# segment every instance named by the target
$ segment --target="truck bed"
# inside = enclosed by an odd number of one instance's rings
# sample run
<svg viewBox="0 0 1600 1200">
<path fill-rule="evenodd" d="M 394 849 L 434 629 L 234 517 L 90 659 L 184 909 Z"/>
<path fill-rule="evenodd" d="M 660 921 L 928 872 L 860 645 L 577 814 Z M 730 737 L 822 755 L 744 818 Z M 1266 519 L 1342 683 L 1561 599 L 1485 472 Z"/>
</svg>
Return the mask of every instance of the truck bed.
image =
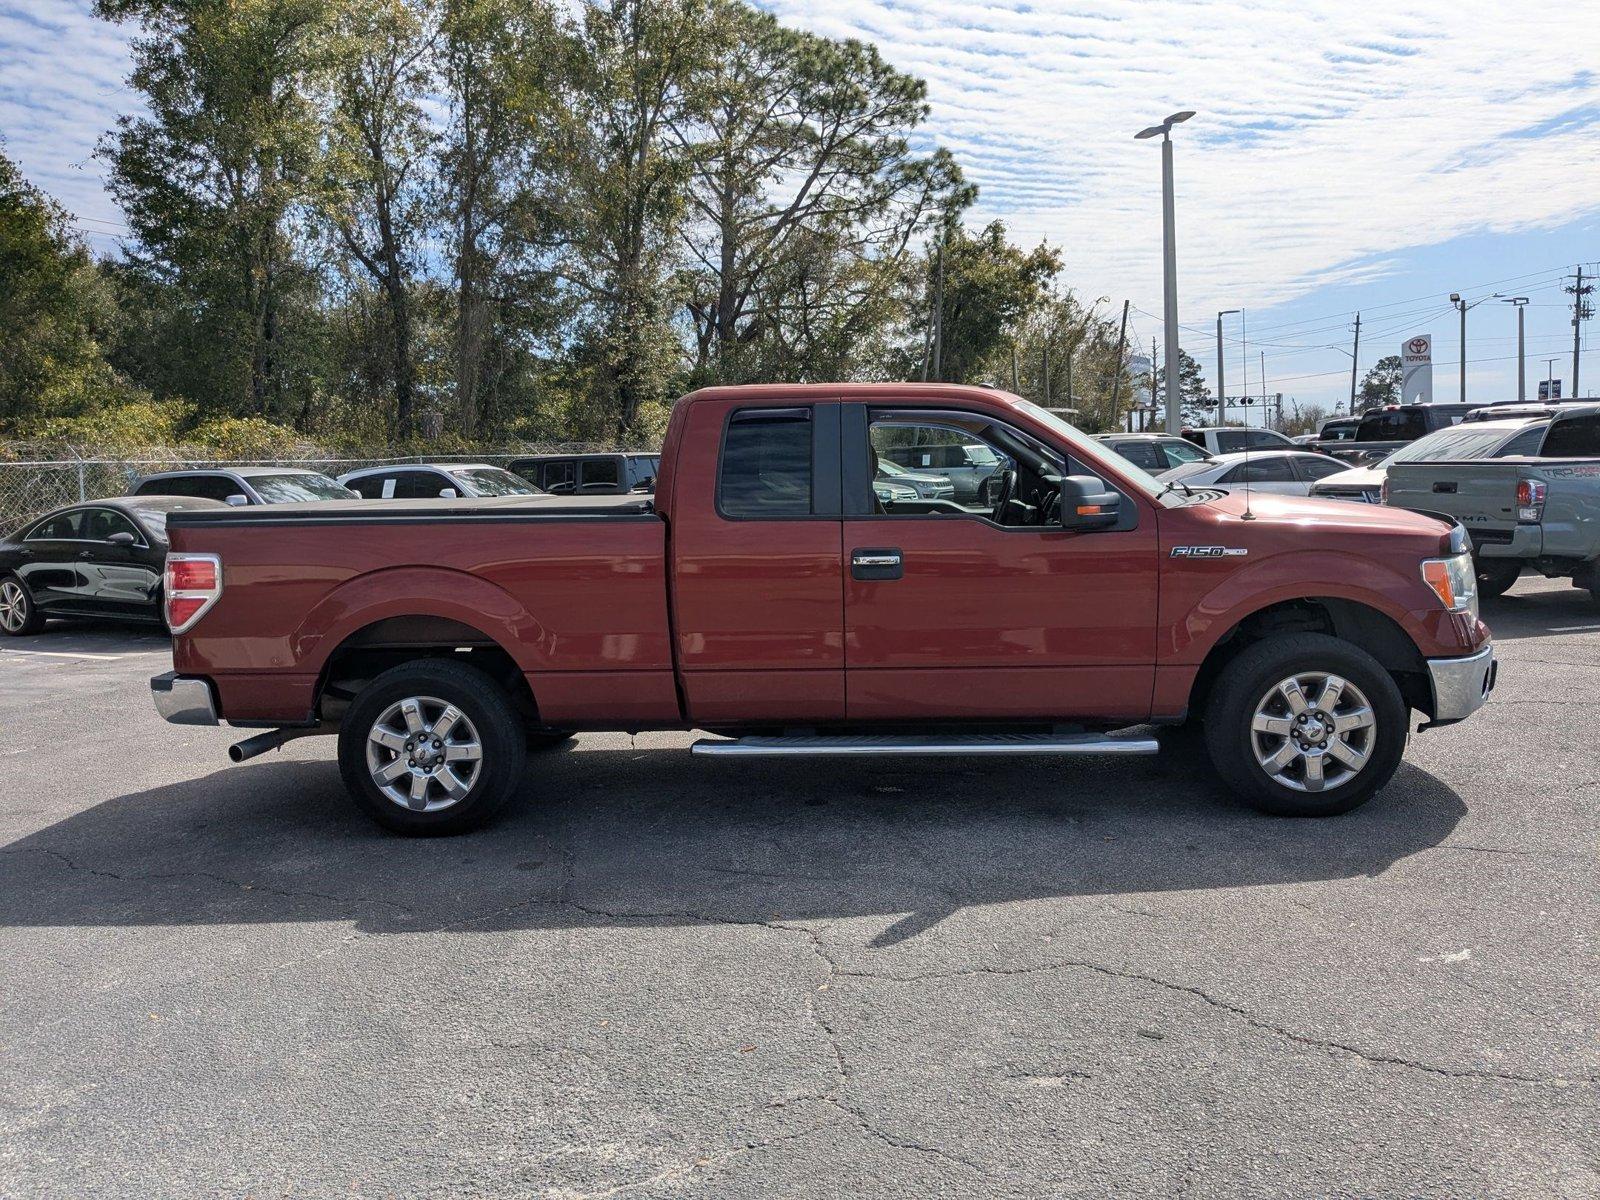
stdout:
<svg viewBox="0 0 1600 1200">
<path fill-rule="evenodd" d="M 415 628 L 418 620 L 437 622 L 465 644 L 499 645 L 526 676 L 546 722 L 580 724 L 595 712 L 663 721 L 678 717 L 667 612 L 666 525 L 645 498 L 627 496 L 343 501 L 184 512 L 168 523 L 173 552 L 217 554 L 222 564 L 223 593 L 213 608 L 173 647 L 178 671 L 212 677 L 227 719 L 244 723 L 308 721 L 318 679 L 340 648 L 376 644 Z"/>
</svg>

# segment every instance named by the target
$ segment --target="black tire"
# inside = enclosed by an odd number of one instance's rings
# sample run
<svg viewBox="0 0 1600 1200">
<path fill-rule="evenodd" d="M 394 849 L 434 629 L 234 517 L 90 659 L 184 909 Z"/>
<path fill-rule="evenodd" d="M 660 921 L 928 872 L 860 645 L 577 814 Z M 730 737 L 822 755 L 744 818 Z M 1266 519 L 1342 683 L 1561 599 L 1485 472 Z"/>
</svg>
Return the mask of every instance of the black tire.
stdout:
<svg viewBox="0 0 1600 1200">
<path fill-rule="evenodd" d="M 1484 559 L 1474 558 L 1478 590 L 1480 598 L 1495 598 L 1501 596 L 1513 586 L 1520 576 L 1522 569 L 1520 561 L 1512 559 Z"/>
<path fill-rule="evenodd" d="M 1353 644 L 1328 635 L 1307 633 L 1274 637 L 1246 649 L 1221 672 L 1210 695 L 1204 723 L 1207 746 L 1213 764 L 1226 785 L 1259 810 L 1273 815 L 1303 817 L 1328 816 L 1348 812 L 1364 803 L 1390 780 L 1400 764 L 1408 735 L 1409 711 L 1391 675 L 1369 654 Z M 1367 733 L 1353 732 L 1350 738 L 1364 741 L 1365 763 L 1347 775 L 1345 764 L 1317 750 L 1312 756 L 1325 763 L 1326 791 L 1305 790 L 1308 757 L 1297 757 L 1284 776 L 1274 777 L 1257 758 L 1258 734 L 1251 728 L 1259 706 L 1280 681 L 1317 673 L 1338 676 L 1355 687 L 1340 704 L 1359 691 L 1373 720 Z M 1260 746 L 1287 748 L 1292 737 L 1302 736 L 1292 733 L 1287 735 L 1262 733 Z M 1279 781 L 1298 773 L 1297 787 Z M 1315 729 L 1315 717 L 1302 729 Z M 1293 714 L 1287 704 L 1281 712 Z"/>
<path fill-rule="evenodd" d="M 487 675 L 473 666 L 442 659 L 428 659 L 397 666 L 375 677 L 353 700 L 342 721 L 338 741 L 339 766 L 346 785 L 357 806 L 384 828 L 408 836 L 434 836 L 458 834 L 485 824 L 501 810 L 523 782 L 527 734 L 510 696 Z M 474 766 L 453 766 L 440 759 L 438 770 L 451 772 L 458 781 L 470 769 L 471 775 L 464 796 L 451 799 L 440 776 L 422 784 L 424 810 L 407 806 L 380 789 L 368 760 L 368 744 L 380 719 L 395 706 L 415 697 L 436 700 L 455 707 L 467 719 L 464 726 L 457 722 L 457 737 L 463 728 L 472 733 L 481 753 Z M 375 747 L 374 755 L 393 754 L 386 766 L 396 766 L 406 750 Z M 410 790 L 410 780 L 419 773 L 408 767 L 393 786 Z M 436 758 L 448 752 L 432 751 Z"/>
<path fill-rule="evenodd" d="M 13 573 L 0 574 L 0 599 L 5 605 L 5 612 L 0 615 L 0 636 L 21 637 L 39 633 L 43 628 L 47 620 L 37 607 L 25 582 Z"/>
</svg>

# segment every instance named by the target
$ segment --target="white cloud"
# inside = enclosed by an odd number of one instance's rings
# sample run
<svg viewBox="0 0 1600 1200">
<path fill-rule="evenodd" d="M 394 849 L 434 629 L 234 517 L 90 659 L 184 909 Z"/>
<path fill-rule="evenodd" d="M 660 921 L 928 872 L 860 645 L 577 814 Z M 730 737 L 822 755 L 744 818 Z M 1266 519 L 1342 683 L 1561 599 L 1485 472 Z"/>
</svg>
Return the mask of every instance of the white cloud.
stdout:
<svg viewBox="0 0 1600 1200">
<path fill-rule="evenodd" d="M 1551 227 L 1600 209 L 1600 62 L 1586 5 L 1554 0 L 1508 5 L 1498 0 L 1305 0 L 1273 6 L 1225 0 L 1048 0 L 761 0 L 784 20 L 829 35 L 871 39 L 894 64 L 928 79 L 932 114 L 926 133 L 955 152 L 982 191 L 978 217 L 1003 216 L 1018 241 L 1047 240 L 1063 248 L 1070 278 L 1083 294 L 1125 297 L 1153 312 L 1160 309 L 1159 154 L 1155 143 L 1135 143 L 1131 134 L 1177 109 L 1195 108 L 1200 115 L 1176 132 L 1183 320 L 1204 325 L 1217 307 L 1261 308 L 1328 284 L 1374 277 L 1400 251 L 1466 234 Z M 128 31 L 93 19 L 89 0 L 0 1 L 0 134 L 26 171 L 96 230 L 121 223 L 92 154 L 96 138 L 138 101 L 126 88 Z"/>
<path fill-rule="evenodd" d="M 1121 298 L 1160 311 L 1159 142 L 1134 142 L 1138 129 L 1182 108 L 1200 114 L 1175 134 L 1183 320 L 1204 322 L 1218 306 L 1258 309 L 1329 284 L 1381 274 L 1380 258 L 1465 234 L 1551 227 L 1600 209 L 1600 63 L 1586 6 L 1555 2 L 1308 0 L 1280 5 L 1164 0 L 1081 0 L 1039 3 L 938 0 L 762 0 L 781 20 L 826 34 L 874 40 L 891 62 L 928 79 L 932 135 L 953 150 L 982 190 L 979 217 L 1002 216 L 1020 241 L 1048 240 L 1064 249 L 1069 278 L 1084 292 Z"/>
<path fill-rule="evenodd" d="M 97 246 L 111 245 L 110 233 L 123 228 L 120 213 L 104 189 L 103 166 L 92 157 L 97 138 L 112 125 L 117 115 L 137 108 L 137 101 L 123 83 L 130 67 L 126 31 L 92 17 L 90 0 L 5 0 L 0 5 L 0 136 L 5 139 L 5 152 L 20 164 L 27 176 L 73 211 L 85 232 L 108 231 L 92 238 Z"/>
</svg>

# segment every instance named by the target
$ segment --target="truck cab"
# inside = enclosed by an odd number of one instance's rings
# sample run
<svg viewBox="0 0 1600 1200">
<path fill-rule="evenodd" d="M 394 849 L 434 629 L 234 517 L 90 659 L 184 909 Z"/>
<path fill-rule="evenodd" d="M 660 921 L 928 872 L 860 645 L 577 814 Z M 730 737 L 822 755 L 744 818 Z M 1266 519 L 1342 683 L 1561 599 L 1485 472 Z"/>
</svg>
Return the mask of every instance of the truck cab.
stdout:
<svg viewBox="0 0 1600 1200">
<path fill-rule="evenodd" d="M 151 682 L 158 707 L 169 719 L 266 727 L 234 749 L 241 758 L 306 733 L 338 733 L 341 768 L 355 801 L 383 825 L 404 833 L 452 832 L 481 822 L 515 791 L 528 745 L 584 729 L 703 729 L 697 754 L 812 756 L 1156 753 L 1148 726 L 1203 720 L 1209 757 L 1226 784 L 1265 811 L 1303 816 L 1348 811 L 1376 792 L 1399 765 L 1411 709 L 1435 726 L 1462 720 L 1484 702 L 1494 681 L 1493 645 L 1478 616 L 1465 533 L 1430 517 L 1388 509 L 1161 483 L 1044 409 L 1007 393 L 945 384 L 711 387 L 679 400 L 668 426 L 654 497 L 379 501 L 186 515 L 176 523 L 168 593 L 190 604 L 175 622 L 174 671 Z M 880 500 L 875 488 L 881 461 L 945 460 L 949 447 L 992 470 L 981 493 Z"/>
</svg>

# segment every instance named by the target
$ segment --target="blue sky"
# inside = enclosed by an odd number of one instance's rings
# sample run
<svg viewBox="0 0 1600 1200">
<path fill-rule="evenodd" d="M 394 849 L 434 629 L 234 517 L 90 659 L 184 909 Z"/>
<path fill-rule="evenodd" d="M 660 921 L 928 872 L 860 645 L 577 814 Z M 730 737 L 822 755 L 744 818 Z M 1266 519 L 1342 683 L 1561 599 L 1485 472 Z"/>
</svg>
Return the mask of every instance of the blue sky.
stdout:
<svg viewBox="0 0 1600 1200">
<path fill-rule="evenodd" d="M 1225 328 L 1229 393 L 1237 392 L 1244 349 L 1254 391 L 1264 349 L 1269 386 L 1306 402 L 1332 403 L 1348 391 L 1347 327 L 1355 309 L 1363 310 L 1362 370 L 1414 332 L 1435 335 L 1436 396 L 1454 392 L 1459 335 L 1446 295 L 1528 294 L 1529 379 L 1544 377 L 1544 356 L 1563 354 L 1555 373 L 1570 384 L 1571 325 L 1560 276 L 1600 257 L 1600 54 L 1585 4 L 1536 0 L 1512 6 L 1497 0 L 1302 0 L 1270 7 L 1233 0 L 1013 0 L 762 0 L 781 20 L 829 35 L 868 38 L 896 65 L 929 81 L 928 140 L 951 147 L 982 191 L 975 219 L 1003 218 L 1017 241 L 1058 245 L 1079 295 L 1134 304 L 1133 334 L 1144 344 L 1161 333 L 1159 186 L 1157 143 L 1133 141 L 1136 130 L 1179 108 L 1199 113 L 1176 133 L 1182 344 L 1213 374 L 1215 311 L 1245 308 L 1246 347 L 1234 317 Z M 113 249 L 122 224 L 91 155 L 97 137 L 136 102 L 125 89 L 128 32 L 92 19 L 89 0 L 0 0 L 0 135 L 31 177 L 66 203 L 97 248 Z M 1469 397 L 1514 395 L 1515 313 L 1491 299 L 1469 314 Z M 1585 391 L 1600 393 L 1600 354 L 1584 356 Z"/>
</svg>

